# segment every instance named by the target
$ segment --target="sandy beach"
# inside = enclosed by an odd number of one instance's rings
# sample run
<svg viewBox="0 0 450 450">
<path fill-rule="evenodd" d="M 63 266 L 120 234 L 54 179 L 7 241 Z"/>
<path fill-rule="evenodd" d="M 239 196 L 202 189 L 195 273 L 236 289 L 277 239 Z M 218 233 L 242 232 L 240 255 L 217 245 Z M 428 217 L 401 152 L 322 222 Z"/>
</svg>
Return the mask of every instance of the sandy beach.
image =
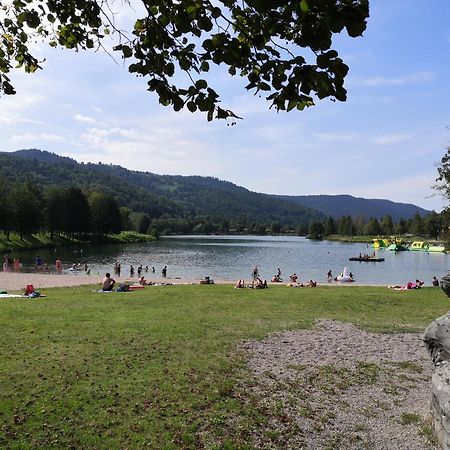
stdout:
<svg viewBox="0 0 450 450">
<path fill-rule="evenodd" d="M 56 287 L 64 287 L 100 284 L 104 275 L 65 274 L 31 273 L 0 272 L 0 290 L 11 291 L 16 291 L 24 289 L 27 284 L 32 284 L 36 289 Z M 196 279 L 161 277 L 157 278 L 149 277 L 148 280 L 156 284 L 170 284 L 179 285 L 200 284 L 200 280 Z M 355 286 L 355 283 L 321 283 L 317 286 L 327 287 Z M 138 278 L 123 277 L 119 278 L 115 277 L 117 285 L 124 282 L 138 283 Z M 237 281 L 214 279 L 214 284 L 227 285 L 234 285 Z M 285 286 L 289 283 L 284 282 L 280 283 L 273 283 L 269 281 L 268 286 Z M 252 280 L 248 279 L 245 285 L 250 285 Z"/>
<path fill-rule="evenodd" d="M 43 288 L 88 285 L 98 284 L 102 281 L 102 277 L 97 275 L 92 276 L 80 275 L 66 275 L 48 274 L 26 273 L 0 272 L 0 290 L 12 291 L 24 289 L 27 284 L 32 284 L 37 289 Z"/>
<path fill-rule="evenodd" d="M 0 290 L 11 291 L 16 291 L 24 289 L 27 284 L 32 284 L 36 289 L 56 287 L 64 287 L 90 285 L 100 284 L 104 276 L 96 275 L 85 275 L 79 274 L 75 275 L 69 274 L 63 274 L 59 275 L 55 274 L 29 273 L 0 272 Z M 151 281 L 155 283 L 188 284 L 199 284 L 199 280 L 171 278 L 151 278 Z M 126 282 L 138 283 L 138 277 L 133 278 L 116 278 L 116 283 Z M 215 280 L 215 284 L 235 284 L 231 281 L 219 280 Z"/>
</svg>

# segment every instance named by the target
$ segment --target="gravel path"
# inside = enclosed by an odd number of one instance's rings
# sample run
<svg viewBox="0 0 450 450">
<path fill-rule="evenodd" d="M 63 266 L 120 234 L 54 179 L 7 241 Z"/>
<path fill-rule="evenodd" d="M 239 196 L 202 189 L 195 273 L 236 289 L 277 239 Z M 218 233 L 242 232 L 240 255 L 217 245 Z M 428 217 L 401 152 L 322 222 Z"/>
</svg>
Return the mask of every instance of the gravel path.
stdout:
<svg viewBox="0 0 450 450">
<path fill-rule="evenodd" d="M 350 324 L 322 320 L 317 322 L 315 329 L 278 333 L 262 341 L 244 342 L 243 347 L 249 354 L 248 367 L 256 378 L 256 383 L 246 393 L 261 400 L 260 408 L 269 416 L 269 429 L 255 431 L 254 444 L 256 448 L 272 449 L 357 450 L 363 449 L 386 450 L 426 450 L 436 448 L 430 419 L 429 408 L 432 366 L 420 334 L 379 334 L 362 331 Z"/>
</svg>

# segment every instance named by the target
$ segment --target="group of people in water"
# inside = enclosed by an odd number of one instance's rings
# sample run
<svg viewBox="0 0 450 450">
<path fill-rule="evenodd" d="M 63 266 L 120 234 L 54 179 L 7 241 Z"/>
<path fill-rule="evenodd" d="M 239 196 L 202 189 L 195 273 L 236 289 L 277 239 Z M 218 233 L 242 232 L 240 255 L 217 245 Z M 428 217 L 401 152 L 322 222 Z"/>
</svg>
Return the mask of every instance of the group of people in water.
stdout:
<svg viewBox="0 0 450 450">
<path fill-rule="evenodd" d="M 133 278 L 137 275 L 139 279 L 141 284 L 144 284 L 145 280 L 144 274 L 150 272 L 155 275 L 156 270 L 153 265 L 150 269 L 148 265 L 144 266 L 140 264 L 136 267 L 132 264 L 130 264 L 129 269 L 129 277 Z M 121 277 L 121 264 L 119 261 L 115 261 L 113 268 L 114 273 L 117 277 Z M 167 264 L 161 270 L 161 275 L 164 279 L 167 275 Z"/>
<path fill-rule="evenodd" d="M 22 265 L 19 259 L 17 258 L 12 259 L 9 255 L 4 255 L 4 261 L 2 266 L 2 270 L 5 272 L 11 272 L 9 271 L 19 272 L 21 271 Z"/>
<path fill-rule="evenodd" d="M 63 263 L 60 257 L 57 257 L 55 261 L 53 266 L 49 266 L 48 262 L 45 259 L 38 255 L 35 256 L 34 263 L 31 267 L 37 273 L 41 273 L 48 274 L 55 272 L 58 274 L 62 274 L 63 270 Z M 3 258 L 3 263 L 2 270 L 5 272 L 15 272 L 17 273 L 22 271 L 23 267 L 22 263 L 19 258 L 12 258 L 9 254 L 5 254 Z M 87 263 L 74 263 L 69 266 L 67 270 L 70 272 L 79 271 L 83 271 L 87 274 L 90 274 L 90 270 Z"/>
</svg>

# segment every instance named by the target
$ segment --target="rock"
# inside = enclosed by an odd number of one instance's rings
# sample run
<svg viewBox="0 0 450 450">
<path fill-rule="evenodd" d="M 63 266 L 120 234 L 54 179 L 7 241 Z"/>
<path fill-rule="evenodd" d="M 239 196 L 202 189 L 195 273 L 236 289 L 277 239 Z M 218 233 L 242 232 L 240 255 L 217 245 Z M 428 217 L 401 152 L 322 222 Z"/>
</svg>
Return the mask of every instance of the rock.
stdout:
<svg viewBox="0 0 450 450">
<path fill-rule="evenodd" d="M 427 328 L 425 331 L 423 339 L 430 353 L 433 363 L 436 364 L 443 361 L 450 361 L 450 312 L 446 315 L 434 320 Z"/>
<path fill-rule="evenodd" d="M 450 386 L 449 382 L 450 366 L 450 362 L 447 361 L 439 364 L 436 368 L 432 378 L 432 388 L 431 411 L 433 417 L 437 440 L 441 449 L 447 450 L 450 449 Z"/>
<path fill-rule="evenodd" d="M 449 272 L 441 278 L 440 283 L 442 289 L 447 296 L 450 297 L 450 272 Z"/>
<path fill-rule="evenodd" d="M 434 364 L 435 368 L 432 378 L 432 388 L 431 409 L 438 442 L 440 448 L 446 450 L 450 450 L 450 350 L 450 313 L 435 320 L 429 325 L 425 331 L 423 339 L 427 346 Z"/>
</svg>

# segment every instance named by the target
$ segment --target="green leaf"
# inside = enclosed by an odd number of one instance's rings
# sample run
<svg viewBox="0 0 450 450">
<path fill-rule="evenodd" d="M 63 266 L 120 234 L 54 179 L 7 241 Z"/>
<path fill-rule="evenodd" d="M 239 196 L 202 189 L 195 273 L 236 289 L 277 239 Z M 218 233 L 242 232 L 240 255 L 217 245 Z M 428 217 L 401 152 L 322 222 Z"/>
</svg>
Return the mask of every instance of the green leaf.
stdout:
<svg viewBox="0 0 450 450">
<path fill-rule="evenodd" d="M 188 102 L 186 106 L 187 106 L 188 110 L 193 113 L 197 110 L 197 106 L 196 106 L 195 102 L 191 101 L 189 102 Z"/>
<path fill-rule="evenodd" d="M 214 7 L 211 11 L 211 16 L 215 19 L 219 18 L 221 16 L 221 12 L 220 8 L 216 7 Z"/>
<path fill-rule="evenodd" d="M 205 89 L 206 89 L 208 85 L 206 81 L 202 79 L 196 81 L 195 85 L 198 90 Z"/>
<path fill-rule="evenodd" d="M 201 71 L 206 72 L 208 72 L 210 69 L 209 63 L 206 61 L 202 61 L 201 65 L 200 66 Z"/>
<path fill-rule="evenodd" d="M 300 2 L 300 6 L 301 10 L 303 13 L 307 13 L 309 10 L 309 6 L 307 0 L 301 0 Z"/>
<path fill-rule="evenodd" d="M 128 46 L 126 45 L 122 45 L 121 48 L 123 55 L 124 58 L 130 58 L 132 55 L 132 49 Z"/>
</svg>

